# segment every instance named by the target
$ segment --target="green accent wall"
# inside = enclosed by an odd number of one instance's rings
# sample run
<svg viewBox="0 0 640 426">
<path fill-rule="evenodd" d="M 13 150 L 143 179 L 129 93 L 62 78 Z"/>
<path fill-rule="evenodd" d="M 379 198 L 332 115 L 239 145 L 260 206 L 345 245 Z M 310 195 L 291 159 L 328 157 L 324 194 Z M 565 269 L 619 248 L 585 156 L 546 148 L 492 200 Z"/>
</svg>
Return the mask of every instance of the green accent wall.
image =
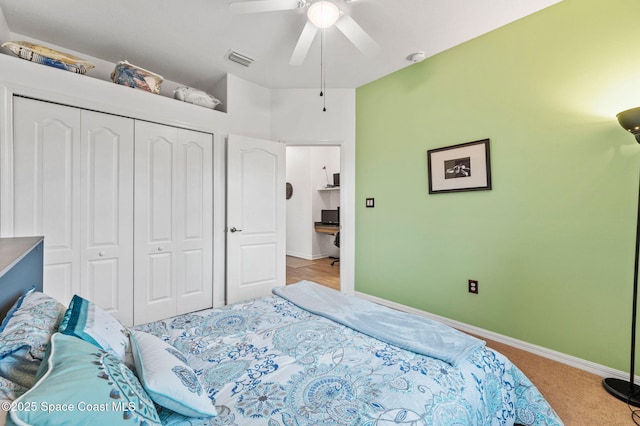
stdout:
<svg viewBox="0 0 640 426">
<path fill-rule="evenodd" d="M 613 368 L 628 371 L 635 238 L 640 157 L 640 145 L 616 123 L 616 113 L 640 105 L 639 0 L 566 0 L 362 87 L 356 90 L 356 290 L 400 303 Z M 426 150 L 490 138 L 493 190 L 428 195 Z M 479 280 L 479 295 L 467 292 L 467 279 Z M 375 208 L 365 208 L 366 197 L 375 197 Z"/>
</svg>

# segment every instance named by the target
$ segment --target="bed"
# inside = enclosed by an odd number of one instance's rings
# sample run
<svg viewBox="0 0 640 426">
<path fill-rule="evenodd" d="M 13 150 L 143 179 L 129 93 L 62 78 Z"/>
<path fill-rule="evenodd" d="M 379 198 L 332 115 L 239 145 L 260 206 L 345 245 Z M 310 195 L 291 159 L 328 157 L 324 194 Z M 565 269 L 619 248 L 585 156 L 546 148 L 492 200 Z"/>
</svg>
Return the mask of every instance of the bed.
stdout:
<svg viewBox="0 0 640 426">
<path fill-rule="evenodd" d="M 46 349 L 35 355 L 32 342 L 11 354 L 31 358 L 32 372 L 10 381 L 3 363 L 16 365 L 21 361 L 7 357 L 7 350 L 0 350 L 0 395 L 4 409 L 10 408 L 9 423 L 36 424 L 58 418 L 97 424 L 232 425 L 304 426 L 319 425 L 562 425 L 562 421 L 527 377 L 504 356 L 486 347 L 482 341 L 425 318 L 403 313 L 311 283 L 303 282 L 275 289 L 272 295 L 216 309 L 200 311 L 127 329 L 91 302 L 75 297 L 68 307 L 56 306 L 51 308 L 60 315 L 58 324 L 37 327 L 50 329 Z M 77 366 L 64 370 L 64 363 L 79 363 L 85 356 L 87 372 L 70 379 Z M 92 395 L 93 381 L 111 390 L 109 396 Z M 42 307 L 46 296 L 36 292 L 40 298 L 36 306 Z"/>
</svg>

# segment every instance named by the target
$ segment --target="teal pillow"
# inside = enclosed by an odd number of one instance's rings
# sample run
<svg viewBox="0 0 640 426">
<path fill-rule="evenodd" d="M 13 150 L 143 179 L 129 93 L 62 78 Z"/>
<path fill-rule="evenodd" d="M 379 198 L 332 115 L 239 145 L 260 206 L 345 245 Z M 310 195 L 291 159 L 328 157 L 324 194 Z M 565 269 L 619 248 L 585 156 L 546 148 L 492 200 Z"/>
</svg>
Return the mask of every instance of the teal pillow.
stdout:
<svg viewBox="0 0 640 426">
<path fill-rule="evenodd" d="M 133 330 L 131 336 L 131 340 L 133 347 L 133 354 L 137 375 L 145 389 L 155 403 L 183 415 L 193 417 L 209 417 L 217 415 L 215 406 L 199 382 L 195 373 L 189 365 L 186 358 L 179 350 L 155 336 L 141 331 Z"/>
<path fill-rule="evenodd" d="M 116 356 L 118 359 L 127 361 L 125 358 L 128 351 L 130 352 L 129 330 L 116 318 L 95 304 L 77 295 L 74 295 L 59 327 L 58 331 L 64 334 L 78 337 Z M 133 365 L 128 363 L 129 367 Z"/>
<path fill-rule="evenodd" d="M 98 426 L 103 425 L 119 425 L 144 426 L 159 425 L 160 421 L 153 402 L 146 393 L 133 373 L 126 365 L 112 355 L 76 337 L 55 333 L 51 339 L 46 366 L 42 369 L 44 373 L 33 387 L 15 401 L 13 405 L 15 409 L 10 412 L 11 420 L 18 425 L 55 425 L 66 424 Z"/>
</svg>

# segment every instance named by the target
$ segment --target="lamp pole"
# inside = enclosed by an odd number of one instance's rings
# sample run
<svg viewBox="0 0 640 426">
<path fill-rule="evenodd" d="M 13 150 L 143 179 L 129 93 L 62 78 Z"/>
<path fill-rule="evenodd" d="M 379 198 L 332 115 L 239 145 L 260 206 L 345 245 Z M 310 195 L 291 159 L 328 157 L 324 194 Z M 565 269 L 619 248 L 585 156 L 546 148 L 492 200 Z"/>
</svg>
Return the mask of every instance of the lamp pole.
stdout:
<svg viewBox="0 0 640 426">
<path fill-rule="evenodd" d="M 604 388 L 611 394 L 617 398 L 633 406 L 640 407 L 640 386 L 634 383 L 635 367 L 636 327 L 637 307 L 638 285 L 638 275 L 640 248 L 640 181 L 639 179 L 638 196 L 638 212 L 636 221 L 636 237 L 634 267 L 634 274 L 632 306 L 631 347 L 630 356 L 630 364 L 629 381 L 615 378 L 605 378 L 602 383 Z M 637 142 L 640 143 L 640 107 L 621 112 L 617 116 L 620 125 L 635 136 Z"/>
<path fill-rule="evenodd" d="M 639 182 L 638 205 L 638 210 L 635 251 L 633 296 L 632 301 L 632 316 L 631 339 L 630 367 L 629 381 L 615 378 L 604 378 L 603 385 L 606 390 L 615 397 L 636 407 L 640 407 L 640 386 L 634 383 L 636 327 L 637 306 L 638 286 L 638 275 L 640 244 L 640 180 Z"/>
</svg>

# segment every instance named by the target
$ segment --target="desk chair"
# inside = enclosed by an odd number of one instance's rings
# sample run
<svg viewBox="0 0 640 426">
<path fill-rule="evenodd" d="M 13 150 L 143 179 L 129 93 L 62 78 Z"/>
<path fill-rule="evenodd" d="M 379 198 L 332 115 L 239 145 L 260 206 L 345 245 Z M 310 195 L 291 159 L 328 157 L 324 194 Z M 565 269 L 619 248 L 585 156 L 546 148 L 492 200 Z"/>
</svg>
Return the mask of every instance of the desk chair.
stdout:
<svg viewBox="0 0 640 426">
<path fill-rule="evenodd" d="M 336 234 L 334 241 L 334 245 L 339 248 L 340 246 L 340 232 L 339 230 Z M 332 261 L 331 265 L 332 267 L 335 263 L 340 261 L 340 260 L 339 256 Z"/>
</svg>

